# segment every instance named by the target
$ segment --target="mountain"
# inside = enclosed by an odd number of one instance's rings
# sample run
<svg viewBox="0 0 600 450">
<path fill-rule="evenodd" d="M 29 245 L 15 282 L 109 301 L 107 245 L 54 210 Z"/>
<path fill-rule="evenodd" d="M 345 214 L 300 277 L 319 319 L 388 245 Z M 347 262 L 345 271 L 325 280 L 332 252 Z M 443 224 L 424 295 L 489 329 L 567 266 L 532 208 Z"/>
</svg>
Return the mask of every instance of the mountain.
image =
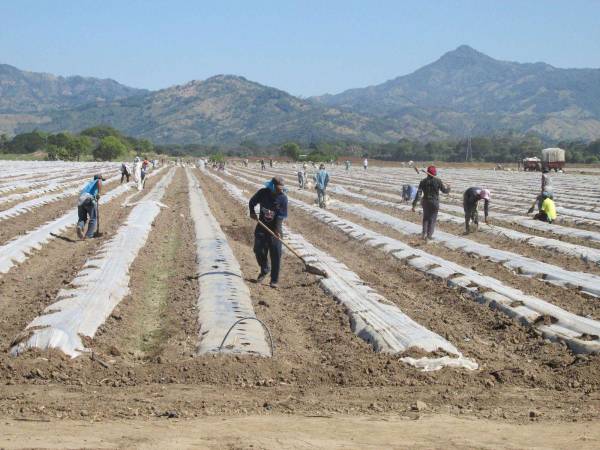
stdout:
<svg viewBox="0 0 600 450">
<path fill-rule="evenodd" d="M 14 114 L 40 112 L 51 110 L 76 107 L 94 101 L 110 101 L 146 92 L 147 91 L 124 86 L 111 79 L 103 79 L 75 76 L 65 77 L 42 73 L 27 72 L 5 64 L 0 64 L 0 113 Z"/>
<path fill-rule="evenodd" d="M 239 76 L 227 75 L 218 75 L 203 81 L 196 81 L 147 94 L 109 102 L 97 102 L 74 109 L 48 113 L 49 122 L 37 127 L 50 131 L 68 130 L 75 131 L 101 123 L 113 126 L 132 136 L 147 138 L 159 143 L 195 143 L 236 145 L 245 140 L 252 140 L 260 144 L 269 144 L 292 140 L 304 142 L 338 139 L 346 139 L 356 141 L 381 142 L 396 140 L 405 135 L 414 138 L 429 134 L 436 136 L 437 131 L 435 127 L 411 118 L 393 119 L 371 118 L 349 111 L 342 111 L 295 97 L 283 91 L 256 83 Z"/>
<path fill-rule="evenodd" d="M 389 119 L 399 119 L 406 115 L 436 124 L 441 132 L 453 135 L 478 134 L 510 130 L 521 132 L 534 132 L 550 139 L 592 139 L 600 137 L 600 69 L 560 69 L 544 63 L 520 63 L 497 60 L 464 45 L 444 55 L 436 61 L 408 75 L 395 78 L 379 85 L 349 90 L 336 95 L 326 95 L 311 99 L 316 103 L 372 116 Z"/>
<path fill-rule="evenodd" d="M 76 77 L 62 77 L 24 72 L 7 65 L 0 66 L 0 132 L 16 133 L 37 128 L 49 131 L 77 131 L 99 124 L 110 125 L 131 136 L 148 138 L 158 143 L 194 143 L 236 145 L 245 140 L 252 140 L 259 144 L 276 144 L 290 139 L 302 142 L 333 140 L 372 142 L 392 142 L 402 138 L 432 140 L 492 133 L 534 133 L 548 140 L 577 139 L 591 140 L 600 138 L 600 69 L 559 69 L 544 63 L 520 63 L 496 60 L 467 46 L 461 46 L 414 72 L 374 86 L 349 90 L 339 94 L 303 99 L 235 75 L 221 75 L 152 92 L 130 88 L 111 80 Z"/>
</svg>

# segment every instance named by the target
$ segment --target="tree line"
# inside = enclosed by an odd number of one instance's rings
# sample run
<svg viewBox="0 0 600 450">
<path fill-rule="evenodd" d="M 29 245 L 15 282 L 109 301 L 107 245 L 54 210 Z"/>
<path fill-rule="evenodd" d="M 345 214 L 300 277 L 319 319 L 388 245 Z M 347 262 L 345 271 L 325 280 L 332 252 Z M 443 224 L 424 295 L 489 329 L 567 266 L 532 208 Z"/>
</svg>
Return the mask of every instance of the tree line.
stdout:
<svg viewBox="0 0 600 450">
<path fill-rule="evenodd" d="M 0 135 L 0 153 L 13 154 L 29 154 L 37 152 L 46 152 L 48 160 L 57 160 L 78 161 L 83 159 L 106 160 L 113 160 L 128 156 L 131 152 L 140 153 L 152 152 L 154 146 L 149 140 L 132 138 L 109 126 L 97 126 L 86 129 L 77 134 L 62 132 L 53 134 L 36 130 L 19 134 L 10 139 L 4 134 Z"/>
<path fill-rule="evenodd" d="M 63 133 L 50 134 L 39 131 L 19 134 L 10 139 L 5 135 L 0 135 L 0 153 L 33 153 L 40 150 L 48 153 L 48 159 L 77 160 L 90 158 L 101 160 L 117 159 L 134 152 L 140 154 L 153 151 L 178 157 L 190 156 L 195 157 L 221 154 L 225 156 L 247 157 L 254 156 L 285 156 L 293 160 L 328 161 L 347 156 L 364 157 L 396 161 L 431 161 L 462 162 L 467 160 L 467 149 L 468 143 L 466 139 L 451 139 L 426 142 L 404 139 L 391 143 L 369 144 L 345 141 L 325 142 L 312 142 L 306 145 L 295 142 L 286 142 L 280 145 L 263 146 L 246 139 L 236 146 L 205 145 L 201 143 L 178 145 L 154 145 L 148 140 L 129 137 L 109 126 L 95 126 L 77 134 Z M 542 148 L 556 146 L 566 150 L 567 163 L 600 163 L 600 138 L 591 142 L 577 141 L 544 142 L 536 135 L 526 135 L 506 134 L 494 136 L 475 136 L 471 138 L 471 148 L 469 161 L 499 163 L 515 162 L 526 157 L 540 156 Z"/>
<path fill-rule="evenodd" d="M 238 157 L 263 156 L 284 156 L 293 160 L 330 161 L 344 156 L 365 157 L 394 161 L 429 161 L 462 162 L 467 160 L 468 139 L 451 139 L 426 142 L 407 139 L 402 139 L 392 143 L 369 144 L 343 141 L 333 142 L 315 142 L 303 145 L 297 142 L 286 142 L 280 145 L 262 146 L 250 140 L 244 140 L 237 146 L 222 147 L 213 145 L 209 146 L 198 144 L 163 146 L 158 146 L 162 152 L 176 156 L 203 156 L 219 154 Z M 514 163 L 526 157 L 540 157 L 542 148 L 554 146 L 565 149 L 568 163 L 600 163 L 600 139 L 591 142 L 575 141 L 543 142 L 538 136 L 530 135 L 505 134 L 495 136 L 475 136 L 471 138 L 471 148 L 468 162 Z"/>
</svg>

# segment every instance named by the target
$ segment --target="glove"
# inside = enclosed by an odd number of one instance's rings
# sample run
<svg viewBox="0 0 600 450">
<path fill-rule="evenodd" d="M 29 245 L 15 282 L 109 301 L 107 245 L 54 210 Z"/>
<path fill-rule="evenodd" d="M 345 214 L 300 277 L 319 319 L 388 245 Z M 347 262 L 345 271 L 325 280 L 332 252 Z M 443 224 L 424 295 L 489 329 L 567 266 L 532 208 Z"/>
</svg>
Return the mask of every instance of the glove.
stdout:
<svg viewBox="0 0 600 450">
<path fill-rule="evenodd" d="M 100 194 L 96 194 L 95 197 L 95 198 L 97 202 L 100 198 Z"/>
<path fill-rule="evenodd" d="M 251 212 L 250 213 L 250 218 L 253 220 L 258 220 L 258 218 L 255 212 L 253 211 Z"/>
</svg>

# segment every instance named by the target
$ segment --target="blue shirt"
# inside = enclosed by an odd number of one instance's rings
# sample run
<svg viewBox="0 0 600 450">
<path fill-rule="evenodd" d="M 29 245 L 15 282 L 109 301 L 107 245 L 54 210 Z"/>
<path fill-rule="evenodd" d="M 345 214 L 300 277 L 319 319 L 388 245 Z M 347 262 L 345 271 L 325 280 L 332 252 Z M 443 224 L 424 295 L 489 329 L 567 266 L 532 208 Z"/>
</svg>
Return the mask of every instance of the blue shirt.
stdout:
<svg viewBox="0 0 600 450">
<path fill-rule="evenodd" d="M 260 210 L 259 219 L 273 231 L 280 231 L 281 224 L 288 214 L 287 210 L 288 202 L 287 196 L 283 193 L 273 194 L 271 190 L 267 188 L 262 188 L 255 193 L 250 200 L 249 203 L 250 213 L 254 212 L 255 205 L 260 205 Z"/>
<path fill-rule="evenodd" d="M 326 170 L 322 169 L 316 173 L 315 177 L 316 187 L 321 190 L 323 190 L 326 188 L 329 181 L 329 176 Z"/>
<path fill-rule="evenodd" d="M 93 196 L 95 196 L 98 192 L 98 178 L 87 183 L 83 189 L 81 190 L 80 194 L 87 193 L 88 193 Z"/>
</svg>

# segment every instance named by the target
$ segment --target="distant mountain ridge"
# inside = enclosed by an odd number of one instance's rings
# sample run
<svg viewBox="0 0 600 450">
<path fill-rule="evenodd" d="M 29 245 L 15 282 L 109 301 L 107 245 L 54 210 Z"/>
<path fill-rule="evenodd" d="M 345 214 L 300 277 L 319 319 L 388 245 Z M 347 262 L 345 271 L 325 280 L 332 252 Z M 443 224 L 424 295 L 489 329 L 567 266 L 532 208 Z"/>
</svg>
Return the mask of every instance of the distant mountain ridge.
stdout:
<svg viewBox="0 0 600 450">
<path fill-rule="evenodd" d="M 403 136 L 395 131 L 401 128 L 415 137 L 436 129 L 426 130 L 427 124 L 411 123 L 405 118 L 402 124 L 400 120 L 374 119 L 348 111 L 342 111 L 298 98 L 278 89 L 262 85 L 234 75 L 217 75 L 202 81 L 194 81 L 147 94 L 100 104 L 88 104 L 73 110 L 61 111 L 48 114 L 51 120 L 41 127 L 50 131 L 82 129 L 98 123 L 114 126 L 133 136 L 148 138 L 159 143 L 199 143 L 236 145 L 246 139 L 261 144 L 268 144 L 294 140 L 302 142 L 326 140 L 342 140 L 382 142 L 398 139 Z"/>
<path fill-rule="evenodd" d="M 408 75 L 401 76 L 375 86 L 348 90 L 336 95 L 327 95 L 311 98 L 317 103 L 383 118 L 400 118 L 407 113 L 438 124 L 442 131 L 451 135 L 478 134 L 508 130 L 523 132 L 534 132 L 551 139 L 592 139 L 600 136 L 600 69 L 559 69 L 544 63 L 520 63 L 497 60 L 464 45 Z"/>
<path fill-rule="evenodd" d="M 7 113 L 11 114 L 41 112 L 52 110 L 77 107 L 87 103 L 98 101 L 110 101 L 135 95 L 146 93 L 146 90 L 133 88 L 123 85 L 111 79 L 101 79 L 89 77 L 73 76 L 65 77 L 48 74 L 23 71 L 6 64 L 0 64 L 0 113 Z"/>
<path fill-rule="evenodd" d="M 461 46 L 413 73 L 395 78 L 378 85 L 348 90 L 339 94 L 302 99 L 282 91 L 233 75 L 221 75 L 152 92 L 126 87 L 112 80 L 75 77 L 56 77 L 19 71 L 11 66 L 0 65 L 0 131 L 18 132 L 38 128 L 50 131 L 76 131 L 98 124 L 111 125 L 132 136 L 148 138 L 159 143 L 195 143 L 236 145 L 245 140 L 252 140 L 260 144 L 277 144 L 287 140 L 306 142 L 325 140 L 343 140 L 355 142 L 392 142 L 402 138 L 434 140 L 471 135 L 508 132 L 535 133 L 549 140 L 570 139 L 594 140 L 600 137 L 600 69 L 559 69 L 544 63 L 520 63 L 496 60 L 467 46 Z"/>
</svg>

